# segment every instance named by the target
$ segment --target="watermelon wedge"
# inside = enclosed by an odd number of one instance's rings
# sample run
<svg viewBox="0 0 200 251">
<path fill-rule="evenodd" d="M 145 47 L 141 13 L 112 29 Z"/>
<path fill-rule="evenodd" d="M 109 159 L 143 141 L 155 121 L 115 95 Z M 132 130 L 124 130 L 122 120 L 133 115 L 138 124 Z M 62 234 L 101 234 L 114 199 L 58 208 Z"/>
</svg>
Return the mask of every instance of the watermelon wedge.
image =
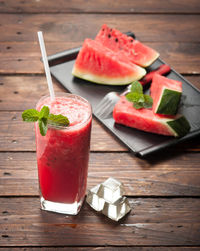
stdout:
<svg viewBox="0 0 200 251">
<path fill-rule="evenodd" d="M 83 46 L 78 55 L 73 68 L 72 73 L 74 76 L 93 82 L 101 84 L 118 85 L 125 85 L 137 80 L 141 79 L 146 73 L 145 69 L 142 68 L 132 63 L 125 58 L 127 57 L 119 57 L 111 50 L 106 47 L 102 46 L 102 44 L 94 40 L 86 39 L 84 42 Z"/>
<path fill-rule="evenodd" d="M 131 62 L 143 67 L 146 67 L 150 65 L 159 57 L 159 53 L 153 49 L 145 45 L 129 36 L 126 35 L 115 29 L 113 29 L 109 28 L 106 24 L 104 24 L 99 32 L 96 37 L 95 40 L 99 42 L 119 55 L 124 55 L 124 54 L 128 57 Z"/>
<path fill-rule="evenodd" d="M 182 83 L 178 81 L 170 79 L 167 78 L 158 74 L 154 74 L 150 90 L 152 98 L 153 98 L 153 112 L 156 113 L 166 115 L 175 115 L 177 112 L 181 97 L 182 91 Z"/>
<path fill-rule="evenodd" d="M 190 126 L 188 122 L 185 117 L 181 115 L 177 115 L 170 118 L 158 115 L 153 113 L 152 109 L 147 109 L 143 108 L 138 110 L 134 108 L 132 103 L 127 100 L 125 96 L 121 96 L 119 101 L 115 106 L 113 112 L 113 117 L 116 123 L 148 132 L 165 135 L 177 137 L 181 137 L 188 133 L 190 129 Z"/>
</svg>

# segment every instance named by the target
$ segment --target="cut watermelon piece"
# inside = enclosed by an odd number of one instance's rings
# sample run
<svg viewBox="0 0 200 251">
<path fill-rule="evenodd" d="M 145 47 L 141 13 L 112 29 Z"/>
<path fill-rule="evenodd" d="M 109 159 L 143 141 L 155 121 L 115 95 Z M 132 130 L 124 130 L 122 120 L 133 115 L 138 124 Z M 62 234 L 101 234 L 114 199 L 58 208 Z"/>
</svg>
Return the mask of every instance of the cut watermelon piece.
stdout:
<svg viewBox="0 0 200 251">
<path fill-rule="evenodd" d="M 109 28 L 106 24 L 104 24 L 99 32 L 96 37 L 95 40 L 99 42 L 119 55 L 126 55 L 132 63 L 134 63 L 143 67 L 146 67 L 150 65 L 159 57 L 159 53 L 153 49 L 145 45 L 129 36 L 126 35 L 115 29 L 113 29 Z"/>
<path fill-rule="evenodd" d="M 158 74 L 154 74 L 150 90 L 151 91 L 151 95 L 153 99 L 153 112 L 156 113 L 166 115 L 175 115 L 177 112 L 181 97 L 182 91 L 182 83 L 178 81 L 170 79 L 167 78 Z"/>
<path fill-rule="evenodd" d="M 141 79 L 146 73 L 145 69 L 142 68 L 128 61 L 127 61 L 125 57 L 121 58 L 114 54 L 115 53 L 98 42 L 87 38 L 84 42 L 83 46 L 78 55 L 73 68 L 72 73 L 74 76 L 93 82 L 101 84 L 116 85 L 125 85 L 137 80 Z"/>
<path fill-rule="evenodd" d="M 113 117 L 116 123 L 148 132 L 170 136 L 181 137 L 188 133 L 190 129 L 190 126 L 188 122 L 185 117 L 181 115 L 177 115 L 170 118 L 158 115 L 153 113 L 152 109 L 147 109 L 143 108 L 138 110 L 134 108 L 132 103 L 127 100 L 125 96 L 121 96 L 119 101 L 115 106 L 113 112 Z"/>
</svg>

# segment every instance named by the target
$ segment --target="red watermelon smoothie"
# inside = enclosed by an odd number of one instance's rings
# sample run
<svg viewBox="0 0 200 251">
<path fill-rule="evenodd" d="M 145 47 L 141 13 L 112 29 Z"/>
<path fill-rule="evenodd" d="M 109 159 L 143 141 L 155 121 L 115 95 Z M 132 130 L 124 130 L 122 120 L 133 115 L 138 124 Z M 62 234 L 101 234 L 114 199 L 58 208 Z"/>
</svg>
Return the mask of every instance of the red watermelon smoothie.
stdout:
<svg viewBox="0 0 200 251">
<path fill-rule="evenodd" d="M 41 208 L 45 210 L 75 215 L 79 212 L 81 206 L 85 196 L 87 181 L 89 155 L 92 113 L 90 103 L 79 96 L 71 94 L 59 94 L 53 101 L 47 96 L 42 98 L 38 103 L 36 109 L 40 110 L 44 105 L 49 107 L 51 113 L 65 115 L 70 120 L 70 126 L 66 127 L 48 125 L 47 135 L 41 136 L 37 122 L 35 125 L 37 158 L 39 182 L 41 195 Z"/>
</svg>

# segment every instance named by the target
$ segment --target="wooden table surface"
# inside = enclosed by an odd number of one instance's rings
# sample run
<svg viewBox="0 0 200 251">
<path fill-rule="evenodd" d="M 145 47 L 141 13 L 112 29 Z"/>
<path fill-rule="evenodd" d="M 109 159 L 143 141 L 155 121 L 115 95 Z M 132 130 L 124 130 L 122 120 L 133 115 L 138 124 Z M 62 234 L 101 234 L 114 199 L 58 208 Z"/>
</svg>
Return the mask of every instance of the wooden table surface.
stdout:
<svg viewBox="0 0 200 251">
<path fill-rule="evenodd" d="M 88 180 L 88 189 L 111 176 L 116 178 L 123 182 L 132 208 L 132 212 L 118 223 L 112 221 L 93 210 L 85 203 L 80 213 L 76 216 L 69 216 L 41 211 L 39 207 L 37 168 L 35 150 L 35 140 L 33 124 L 23 123 L 21 119 L 21 114 L 24 109 L 33 108 L 40 97 L 48 92 L 43 66 L 40 60 L 40 51 L 37 39 L 37 31 L 42 30 L 44 34 L 48 55 L 64 50 L 80 46 L 86 37 L 94 38 L 103 23 L 124 31 L 133 30 L 140 40 L 159 51 L 163 59 L 199 89 L 200 86 L 200 0 L 171 0 L 165 1 L 147 0 L 139 1 L 135 0 L 95 1 L 78 0 L 70 1 L 59 0 L 55 1 L 24 0 L 1 0 L 0 5 L 0 159 L 0 250 L 136 250 L 200 250 L 200 137 L 162 152 L 154 155 L 147 159 L 140 159 L 136 157 L 122 144 L 117 140 L 93 118 L 93 122 Z M 65 91 L 58 82 L 54 81 L 55 91 Z"/>
</svg>

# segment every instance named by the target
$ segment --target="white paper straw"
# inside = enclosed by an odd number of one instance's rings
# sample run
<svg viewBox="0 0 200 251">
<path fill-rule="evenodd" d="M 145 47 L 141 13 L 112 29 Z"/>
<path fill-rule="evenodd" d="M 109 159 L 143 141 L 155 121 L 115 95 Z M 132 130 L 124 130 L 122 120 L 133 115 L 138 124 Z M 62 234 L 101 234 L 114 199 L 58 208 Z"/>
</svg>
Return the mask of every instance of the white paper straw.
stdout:
<svg viewBox="0 0 200 251">
<path fill-rule="evenodd" d="M 44 41 L 42 31 L 38 31 L 38 36 L 41 52 L 44 65 L 47 81 L 50 94 L 50 95 L 52 101 L 55 97 L 53 86 L 52 80 L 51 76 L 48 62 L 47 57 Z"/>
</svg>

